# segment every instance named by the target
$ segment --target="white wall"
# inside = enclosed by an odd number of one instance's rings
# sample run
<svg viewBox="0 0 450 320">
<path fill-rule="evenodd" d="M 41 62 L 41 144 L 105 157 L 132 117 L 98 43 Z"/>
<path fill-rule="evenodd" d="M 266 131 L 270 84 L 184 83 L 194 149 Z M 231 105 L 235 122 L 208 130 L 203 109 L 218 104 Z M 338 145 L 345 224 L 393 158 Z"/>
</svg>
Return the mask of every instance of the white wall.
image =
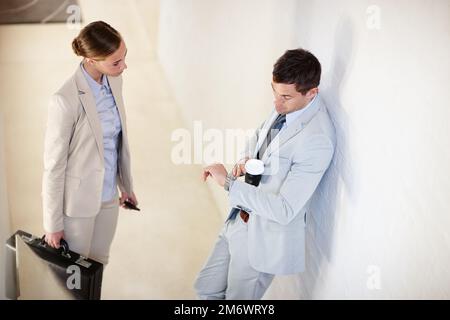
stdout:
<svg viewBox="0 0 450 320">
<path fill-rule="evenodd" d="M 271 111 L 271 72 L 274 61 L 284 52 L 285 48 L 292 47 L 295 43 L 295 31 L 291 26 L 295 24 L 297 3 L 291 0 L 284 0 L 284 8 L 278 7 L 277 1 L 259 0 L 244 1 L 204 0 L 185 1 L 169 0 L 161 2 L 159 37 L 159 58 L 172 88 L 172 93 L 179 106 L 187 128 L 192 130 L 194 121 L 201 121 L 203 132 L 213 128 L 221 130 L 230 129 L 240 129 L 244 131 L 256 128 Z M 226 216 L 228 209 L 223 191 L 213 187 L 211 190 L 223 215 Z M 233 146 L 232 141 L 226 140 L 224 150 Z M 228 166 L 235 162 L 234 161 L 227 161 Z"/>
<path fill-rule="evenodd" d="M 267 115 L 271 107 L 270 77 L 273 63 L 287 48 L 303 47 L 313 52 L 322 63 L 323 71 L 321 93 L 328 104 L 338 135 L 338 147 L 331 167 L 316 193 L 308 219 L 307 270 L 301 275 L 277 278 L 265 297 L 277 298 L 450 298 L 450 239 L 448 233 L 450 222 L 448 193 L 450 189 L 449 112 L 449 4 L 448 0 L 422 1 L 369 1 L 310 1 L 166 0 L 161 3 L 159 39 L 159 56 L 176 99 L 182 111 L 187 128 L 192 128 L 193 120 L 202 120 L 204 128 L 255 128 Z M 224 215 L 228 209 L 225 193 L 212 185 L 212 190 Z"/>
<path fill-rule="evenodd" d="M 4 133 L 3 116 L 0 111 L 0 300 L 5 299 L 5 277 L 4 270 L 5 262 L 4 257 L 5 243 L 6 239 L 10 236 L 10 222 L 8 204 L 7 198 L 6 181 L 6 169 L 5 156 Z"/>
</svg>

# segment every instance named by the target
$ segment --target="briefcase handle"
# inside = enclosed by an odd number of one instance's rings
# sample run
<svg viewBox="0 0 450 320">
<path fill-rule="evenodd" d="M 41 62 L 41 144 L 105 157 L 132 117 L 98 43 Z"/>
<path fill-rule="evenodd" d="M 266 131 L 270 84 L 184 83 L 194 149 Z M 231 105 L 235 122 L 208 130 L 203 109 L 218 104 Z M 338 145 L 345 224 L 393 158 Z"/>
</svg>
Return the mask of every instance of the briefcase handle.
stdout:
<svg viewBox="0 0 450 320">
<path fill-rule="evenodd" d="M 65 256 L 67 256 L 69 252 L 69 246 L 67 242 L 67 241 L 62 238 L 60 240 L 60 248 L 62 248 L 62 254 Z M 45 245 L 46 244 L 45 239 L 45 234 L 44 234 L 41 239 L 41 245 Z"/>
</svg>

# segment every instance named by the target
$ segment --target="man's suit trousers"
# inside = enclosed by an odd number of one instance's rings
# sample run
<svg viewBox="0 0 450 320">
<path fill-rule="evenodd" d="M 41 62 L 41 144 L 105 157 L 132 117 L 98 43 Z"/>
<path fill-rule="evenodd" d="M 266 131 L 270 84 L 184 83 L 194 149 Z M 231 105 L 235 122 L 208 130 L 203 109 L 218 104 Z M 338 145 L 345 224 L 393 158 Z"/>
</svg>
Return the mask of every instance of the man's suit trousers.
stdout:
<svg viewBox="0 0 450 320">
<path fill-rule="evenodd" d="M 202 270 L 200 272 L 195 283 L 195 289 L 200 299 L 255 300 L 261 299 L 274 277 L 274 275 L 258 271 L 251 267 L 249 263 L 248 252 L 247 229 L 247 225 L 239 215 L 235 218 L 226 222 L 219 236 L 211 254 Z"/>
</svg>

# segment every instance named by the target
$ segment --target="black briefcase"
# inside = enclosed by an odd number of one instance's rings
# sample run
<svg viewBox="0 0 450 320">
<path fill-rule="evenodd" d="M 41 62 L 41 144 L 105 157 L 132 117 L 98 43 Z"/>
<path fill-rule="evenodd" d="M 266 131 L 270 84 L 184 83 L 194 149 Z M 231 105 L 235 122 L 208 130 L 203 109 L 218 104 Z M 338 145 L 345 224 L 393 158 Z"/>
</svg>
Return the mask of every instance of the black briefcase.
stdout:
<svg viewBox="0 0 450 320">
<path fill-rule="evenodd" d="M 103 268 L 103 264 L 84 257 L 70 250 L 67 243 L 62 240 L 60 249 L 55 249 L 47 245 L 43 239 L 19 230 L 6 241 L 6 277 L 5 281 L 6 287 L 6 296 L 10 299 L 33 299 L 37 300 L 50 299 L 61 299 L 94 300 L 100 299 Z"/>
</svg>

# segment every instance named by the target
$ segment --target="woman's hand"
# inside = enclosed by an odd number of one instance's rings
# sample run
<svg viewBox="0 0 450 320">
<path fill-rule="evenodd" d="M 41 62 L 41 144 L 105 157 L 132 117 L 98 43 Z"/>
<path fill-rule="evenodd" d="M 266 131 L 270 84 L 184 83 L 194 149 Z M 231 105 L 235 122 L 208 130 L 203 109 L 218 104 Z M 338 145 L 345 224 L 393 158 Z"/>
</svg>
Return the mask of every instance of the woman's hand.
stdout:
<svg viewBox="0 0 450 320">
<path fill-rule="evenodd" d="M 138 202 L 136 197 L 133 191 L 131 194 L 126 193 L 128 192 L 123 192 L 121 193 L 120 202 L 120 206 L 123 208 L 128 209 L 125 204 L 124 205 L 125 200 L 129 200 L 128 201 L 133 203 L 136 207 L 138 204 Z"/>
<path fill-rule="evenodd" d="M 64 239 L 64 232 L 62 229 L 61 231 L 53 233 L 46 233 L 45 236 L 45 240 L 47 244 L 54 248 L 58 249 L 60 246 L 60 241 L 63 237 Z"/>
</svg>

